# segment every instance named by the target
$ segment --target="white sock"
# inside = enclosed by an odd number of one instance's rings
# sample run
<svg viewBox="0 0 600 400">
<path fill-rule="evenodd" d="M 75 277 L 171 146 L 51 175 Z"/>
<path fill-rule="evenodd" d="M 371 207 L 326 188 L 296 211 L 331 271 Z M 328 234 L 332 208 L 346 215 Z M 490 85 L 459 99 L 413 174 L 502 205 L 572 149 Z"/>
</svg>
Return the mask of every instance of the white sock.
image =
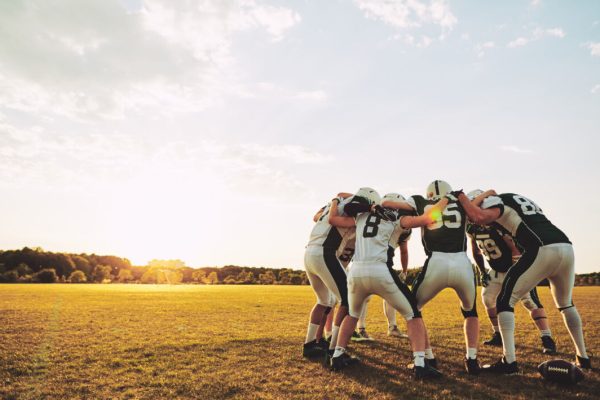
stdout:
<svg viewBox="0 0 600 400">
<path fill-rule="evenodd" d="M 335 351 L 334 352 L 333 357 L 338 357 L 345 353 L 345 348 L 339 347 L 335 347 Z"/>
<path fill-rule="evenodd" d="M 544 330 L 540 330 L 540 333 L 542 337 L 547 336 L 551 336 L 551 331 L 550 329 L 546 329 Z"/>
<path fill-rule="evenodd" d="M 475 359 L 477 356 L 477 349 L 475 348 L 467 348 L 467 350 L 466 357 L 470 359 Z"/>
<path fill-rule="evenodd" d="M 434 359 L 434 355 L 431 348 L 426 348 L 424 352 L 426 360 L 427 359 Z"/>
<path fill-rule="evenodd" d="M 340 327 L 338 326 L 333 325 L 332 330 L 332 334 L 329 349 L 332 350 L 336 348 L 337 341 L 339 330 Z"/>
<path fill-rule="evenodd" d="M 514 336 L 515 326 L 515 321 L 514 312 L 504 311 L 498 314 L 498 318 L 503 345 L 504 356 L 507 363 L 511 363 L 516 361 L 515 346 Z"/>
<path fill-rule="evenodd" d="M 566 326 L 570 334 L 574 344 L 576 348 L 577 355 L 584 358 L 588 358 L 586 351 L 583 334 L 582 326 L 582 322 L 579 314 L 576 308 L 573 306 L 561 311 Z"/>
<path fill-rule="evenodd" d="M 417 352 L 413 352 L 414 361 L 414 365 L 417 367 L 424 367 L 425 365 L 425 352 L 423 351 L 415 351 Z"/>
<path fill-rule="evenodd" d="M 314 340 L 316 340 L 316 334 L 319 327 L 319 324 L 314 324 L 309 322 L 305 343 L 308 343 Z"/>
</svg>

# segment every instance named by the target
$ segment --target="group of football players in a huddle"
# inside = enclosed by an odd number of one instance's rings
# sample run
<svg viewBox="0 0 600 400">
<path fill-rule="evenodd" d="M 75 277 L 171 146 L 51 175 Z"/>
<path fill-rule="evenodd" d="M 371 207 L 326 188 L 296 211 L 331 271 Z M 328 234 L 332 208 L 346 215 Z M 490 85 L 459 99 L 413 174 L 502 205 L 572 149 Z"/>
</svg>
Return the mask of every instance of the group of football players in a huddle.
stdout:
<svg viewBox="0 0 600 400">
<path fill-rule="evenodd" d="M 543 352 L 554 355 L 556 348 L 544 310 L 537 296 L 536 287 L 542 280 L 548 279 L 555 303 L 562 315 L 576 349 L 576 364 L 582 369 L 591 369 L 591 362 L 586 352 L 580 316 L 571 299 L 575 276 L 573 248 L 567 236 L 549 221 L 536 203 L 520 194 L 475 190 L 465 195 L 462 190 L 453 192 L 448 183 L 437 179 L 427 187 L 426 197 L 415 195 L 405 199 L 401 194 L 389 193 L 381 198 L 375 190 L 365 187 L 354 193 L 340 193 L 314 215 L 314 224 L 305 253 L 305 270 L 318 300 L 311 312 L 303 352 L 306 358 L 322 358 L 331 369 L 336 371 L 361 361 L 346 351 L 350 340 L 371 340 L 365 328 L 366 304 L 374 293 L 384 299 L 384 308 L 388 321 L 388 336 L 409 337 L 414 359 L 411 366 L 417 379 L 441 377 L 420 310 L 444 288 L 452 288 L 458 296 L 464 321 L 466 352 L 464 363 L 467 373 L 476 375 L 483 371 L 510 375 L 519 371 L 515 353 L 514 332 L 515 328 L 514 307 L 519 300 L 526 307 L 540 332 Z M 480 366 L 477 356 L 480 329 L 476 305 L 477 281 L 471 262 L 467 256 L 467 235 L 471 240 L 474 259 L 478 267 L 482 288 L 482 299 L 493 327 L 493 335 L 485 344 L 503 347 L 503 357 L 493 364 Z M 421 237 L 427 259 L 420 273 L 409 288 L 405 281 L 408 264 L 407 242 L 413 228 L 421 227 Z M 396 247 L 401 249 L 402 272 L 399 276 L 392 267 Z M 398 330 L 395 318 L 397 310 L 406 321 L 407 336 Z M 483 255 L 487 260 L 491 270 L 485 268 Z"/>
</svg>

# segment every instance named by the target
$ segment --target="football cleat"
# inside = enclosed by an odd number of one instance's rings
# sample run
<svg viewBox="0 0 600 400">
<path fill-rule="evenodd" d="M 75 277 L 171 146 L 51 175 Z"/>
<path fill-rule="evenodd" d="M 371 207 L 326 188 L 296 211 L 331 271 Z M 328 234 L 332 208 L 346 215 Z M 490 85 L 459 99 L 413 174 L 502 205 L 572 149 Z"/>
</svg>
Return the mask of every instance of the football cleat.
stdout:
<svg viewBox="0 0 600 400">
<path fill-rule="evenodd" d="M 589 357 L 588 358 L 584 358 L 579 356 L 576 356 L 576 362 L 577 366 L 583 369 L 587 369 L 590 370 L 592 369 L 591 365 L 591 361 Z"/>
<path fill-rule="evenodd" d="M 304 344 L 303 349 L 303 356 L 307 358 L 313 358 L 322 357 L 324 353 L 325 350 L 318 344 L 316 340 L 312 341 Z"/>
<path fill-rule="evenodd" d="M 484 340 L 484 345 L 491 346 L 498 346 L 498 347 L 502 346 L 502 338 L 500 332 L 494 332 L 492 337 L 489 340 L 485 341 Z"/>
<path fill-rule="evenodd" d="M 371 337 L 370 337 L 365 328 L 360 328 L 358 332 L 356 330 L 353 334 L 351 338 L 352 341 L 360 342 L 367 341 L 376 341 Z"/>
<path fill-rule="evenodd" d="M 496 374 L 511 375 L 515 374 L 519 372 L 519 368 L 517 362 L 515 361 L 511 363 L 507 363 L 504 357 L 492 365 L 485 365 L 481 368 L 481 372 L 487 372 Z"/>
<path fill-rule="evenodd" d="M 401 332 L 396 325 L 393 326 L 389 328 L 388 327 L 387 335 L 390 336 L 401 338 L 408 338 L 408 335 Z"/>
<path fill-rule="evenodd" d="M 335 371 L 339 371 L 345 368 L 360 362 L 360 358 L 352 356 L 346 353 L 342 353 L 339 357 L 331 357 L 330 366 L 331 370 Z"/>
<path fill-rule="evenodd" d="M 544 354 L 553 355 L 557 353 L 556 345 L 555 342 L 551 336 L 543 336 L 541 337 L 542 345 L 542 351 Z"/>
<path fill-rule="evenodd" d="M 468 374 L 473 375 L 478 375 L 481 371 L 481 367 L 477 359 L 478 358 L 471 359 L 473 358 L 465 358 L 464 360 L 465 368 Z"/>
<path fill-rule="evenodd" d="M 435 369 L 437 369 L 437 359 L 433 358 L 434 359 L 429 359 L 425 358 L 425 365 Z M 414 363 L 410 363 L 406 365 L 408 369 L 413 370 L 415 369 L 415 365 Z"/>
<path fill-rule="evenodd" d="M 317 342 L 317 345 L 323 349 L 325 351 L 329 349 L 329 347 L 330 343 L 323 338 Z"/>
<path fill-rule="evenodd" d="M 424 367 L 418 367 L 418 366 L 414 368 L 415 378 L 419 380 L 424 379 L 430 379 L 439 378 L 443 376 L 441 372 L 434 368 L 426 364 L 425 365 Z"/>
<path fill-rule="evenodd" d="M 330 349 L 326 350 L 324 360 L 324 364 L 326 367 L 330 367 L 331 363 L 331 358 L 332 358 L 335 351 L 334 349 L 328 350 Z"/>
</svg>

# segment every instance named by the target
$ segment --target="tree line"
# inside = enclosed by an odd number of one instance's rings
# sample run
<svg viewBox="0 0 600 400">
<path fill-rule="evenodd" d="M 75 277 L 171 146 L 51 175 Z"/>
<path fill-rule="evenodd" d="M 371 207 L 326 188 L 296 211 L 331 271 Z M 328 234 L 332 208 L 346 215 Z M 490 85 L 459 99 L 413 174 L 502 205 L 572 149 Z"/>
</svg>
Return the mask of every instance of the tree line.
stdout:
<svg viewBox="0 0 600 400">
<path fill-rule="evenodd" d="M 25 248 L 18 250 L 0 250 L 0 283 L 132 283 L 155 284 L 243 284 L 282 285 L 308 285 L 308 279 L 304 271 L 285 268 L 248 267 L 229 265 L 222 267 L 211 267 L 193 268 L 186 266 L 182 260 L 152 260 L 145 266 L 133 266 L 128 259 L 111 255 L 81 254 L 47 252 L 40 248 Z M 577 275 L 575 281 L 578 286 L 600 285 L 600 272 Z M 412 283 L 422 268 L 413 268 L 408 270 L 407 282 Z M 546 281 L 539 284 L 543 286 L 549 285 Z"/>
</svg>

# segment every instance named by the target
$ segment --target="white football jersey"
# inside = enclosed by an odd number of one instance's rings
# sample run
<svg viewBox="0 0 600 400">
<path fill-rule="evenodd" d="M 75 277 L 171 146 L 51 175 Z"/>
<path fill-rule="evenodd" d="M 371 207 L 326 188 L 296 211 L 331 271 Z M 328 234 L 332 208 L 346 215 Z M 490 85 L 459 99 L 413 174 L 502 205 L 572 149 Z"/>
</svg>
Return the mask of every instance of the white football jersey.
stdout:
<svg viewBox="0 0 600 400">
<path fill-rule="evenodd" d="M 355 234 L 355 228 L 345 228 L 335 227 L 329 224 L 328 220 L 331 203 L 329 203 L 324 209 L 321 216 L 312 229 L 307 246 L 320 246 L 337 251 L 340 249 L 344 250 L 344 247 L 349 240 L 352 240 Z M 343 215 L 343 206 L 347 203 L 349 199 L 345 200 L 341 199 L 341 202 L 338 206 L 338 215 Z"/>
<path fill-rule="evenodd" d="M 362 213 L 357 216 L 356 221 L 356 248 L 353 261 L 362 263 L 369 262 L 376 262 L 387 263 L 388 259 L 388 249 L 391 245 L 394 249 L 398 244 L 398 238 L 402 232 L 399 221 L 397 212 L 393 212 L 397 220 L 391 221 L 383 219 L 378 215 L 374 213 Z"/>
</svg>

